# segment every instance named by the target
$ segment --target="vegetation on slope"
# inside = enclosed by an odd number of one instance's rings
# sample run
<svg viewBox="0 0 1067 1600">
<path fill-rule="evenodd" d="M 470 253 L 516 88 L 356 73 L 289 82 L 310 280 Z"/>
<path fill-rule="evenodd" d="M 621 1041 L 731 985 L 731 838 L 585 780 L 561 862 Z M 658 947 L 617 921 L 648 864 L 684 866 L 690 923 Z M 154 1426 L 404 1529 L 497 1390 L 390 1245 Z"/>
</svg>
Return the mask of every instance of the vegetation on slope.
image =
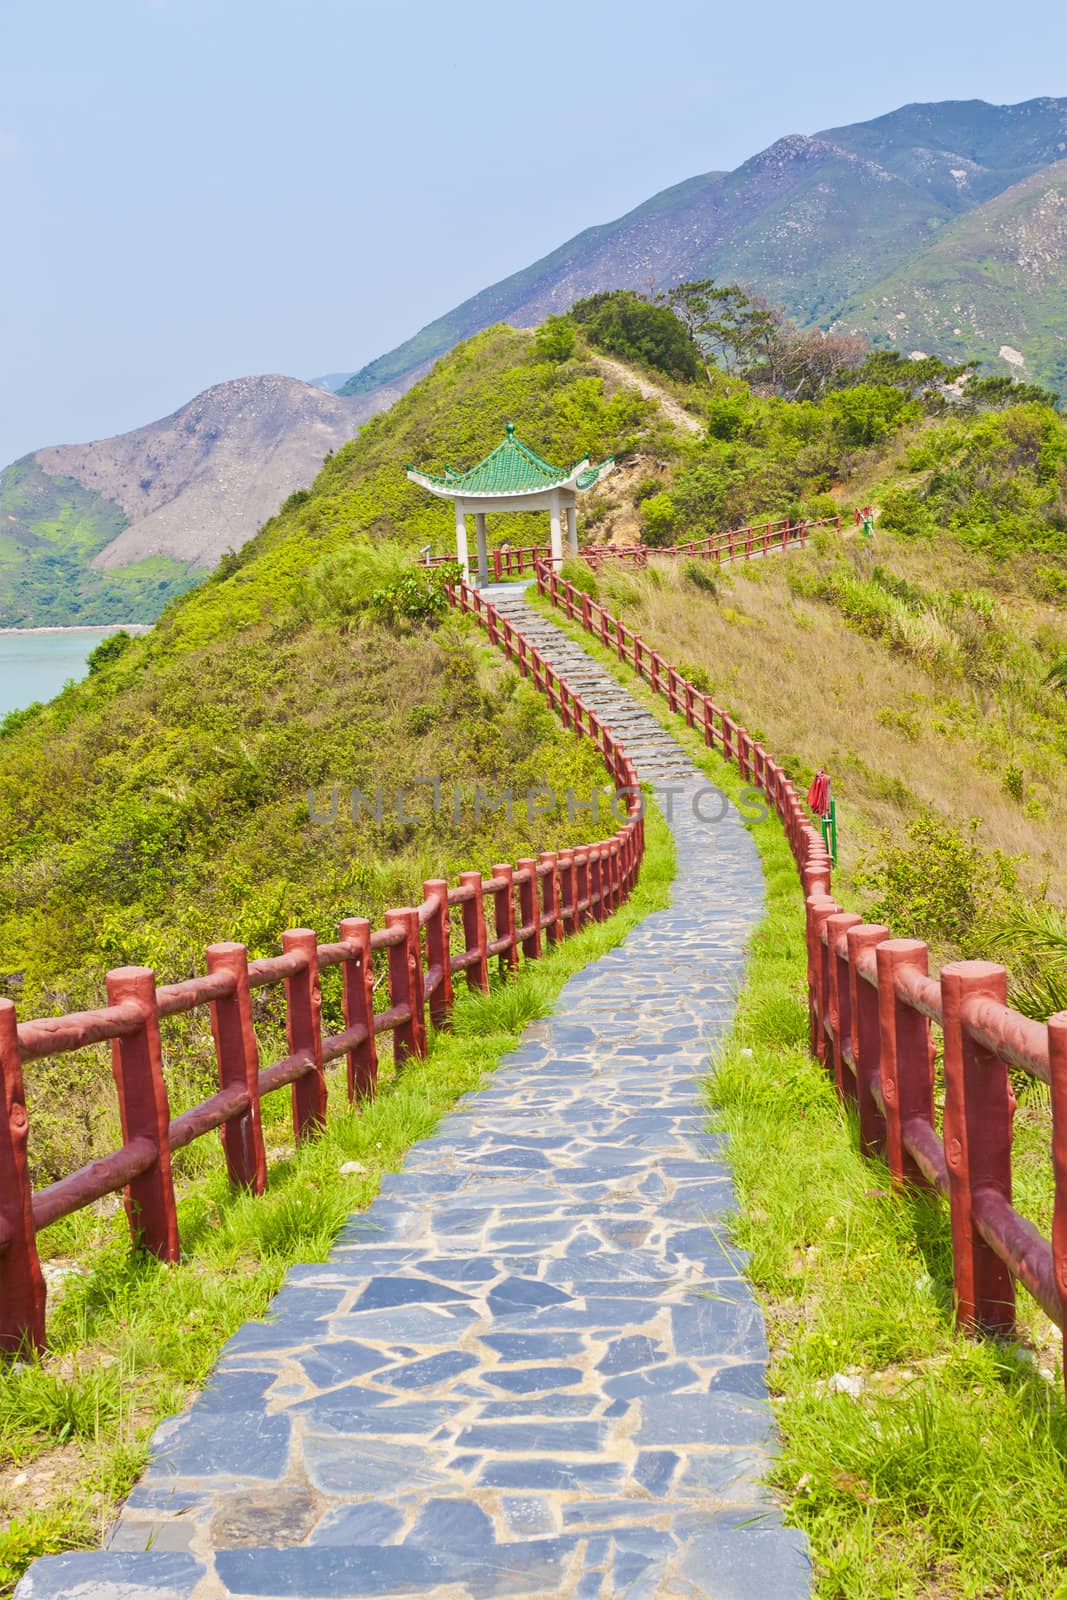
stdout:
<svg viewBox="0 0 1067 1600">
<path fill-rule="evenodd" d="M 1062 775 L 1067 743 L 1067 427 L 1048 394 L 1032 386 L 976 377 L 972 369 L 812 339 L 740 290 L 683 284 L 670 297 L 708 358 L 705 381 L 685 384 L 660 371 L 656 379 L 707 425 L 703 436 L 677 435 L 660 452 L 650 448 L 585 500 L 579 522 L 586 537 L 616 534 L 662 547 L 764 517 L 818 518 L 843 512 L 844 537 L 820 535 L 807 554 L 713 570 L 697 562 L 667 562 L 643 575 L 613 570 L 598 581 L 609 605 L 776 750 L 803 786 L 820 765 L 830 770 L 841 810 L 843 880 L 853 903 L 950 953 L 1000 953 L 1015 973 L 1017 1001 L 1041 1016 L 1067 1004 L 1067 881 L 1060 844 L 1067 815 Z M 851 508 L 873 500 L 879 513 L 873 537 L 853 527 Z M 587 568 L 577 581 L 598 587 Z"/>
<path fill-rule="evenodd" d="M 855 1118 L 842 1106 L 825 1071 L 809 1054 L 803 917 L 792 861 L 779 829 L 756 829 L 768 887 L 768 916 L 757 933 L 734 1028 L 714 1066 L 709 1088 L 715 1126 L 726 1130 L 742 1209 L 736 1233 L 765 1306 L 772 1356 L 770 1379 L 783 1445 L 774 1480 L 788 1498 L 788 1519 L 805 1529 L 812 1544 L 819 1600 L 918 1600 L 1005 1596 L 1028 1600 L 1062 1593 L 1067 1574 L 1062 1508 L 1067 1478 L 1067 1432 L 1054 1329 L 1024 1293 L 1019 1296 L 1020 1342 L 1013 1347 L 958 1337 L 953 1326 L 950 1228 L 947 1205 L 891 1195 L 883 1165 L 860 1156 Z M 1049 1227 L 1047 1127 L 1024 1103 L 1016 1131 L 1017 1205 Z"/>
<path fill-rule="evenodd" d="M 565 790 L 602 786 L 604 770 L 586 743 L 563 732 L 538 699 L 468 625 L 450 617 L 419 620 L 399 608 L 346 609 L 353 547 L 381 568 L 382 536 L 391 534 L 404 567 L 417 546 L 452 540 L 451 510 L 406 481 L 401 463 L 474 460 L 498 442 L 506 419 L 520 418 L 525 439 L 550 458 L 569 461 L 643 436 L 656 409 L 626 390 L 609 397 L 587 361 L 544 363 L 527 336 L 504 331 L 475 340 L 329 462 L 311 490 L 295 495 L 240 557 L 225 560 L 209 583 L 172 604 L 152 633 L 107 652 L 97 671 L 47 706 L 12 715 L 0 732 L 0 975 L 23 1016 L 100 1002 L 105 968 L 129 961 L 150 963 L 167 981 L 197 969 L 206 942 L 236 936 L 255 954 L 274 949 L 282 928 L 306 924 L 326 934 L 344 913 L 371 916 L 418 897 L 424 879 L 603 834 L 606 822 L 566 813 Z M 91 1053 L 60 1073 L 36 1068 L 29 1083 L 38 1176 L 68 1169 L 108 1136 L 110 1096 L 96 1093 L 107 1060 Z M 179 1030 L 171 1081 L 176 1106 L 199 1095 L 212 1064 L 204 1029 Z M 476 803 L 477 788 L 494 800 L 510 785 L 517 797 L 511 819 Z M 528 813 L 524 795 L 542 784 L 558 796 L 554 812 Z M 336 822 L 313 819 L 306 798 L 314 788 L 316 815 L 329 813 L 333 784 L 343 793 Z M 356 822 L 347 799 L 353 787 L 368 798 Z M 440 808 L 434 809 L 426 777 L 440 780 Z M 513 517 L 499 531 L 530 538 Z M 404 821 L 396 816 L 397 793 L 407 787 Z"/>
<path fill-rule="evenodd" d="M 922 251 L 850 301 L 840 314 L 841 323 L 862 327 L 881 341 L 916 346 L 949 359 L 980 358 L 1001 371 L 1008 370 L 1002 349 L 1012 350 L 1014 366 L 1067 395 L 1067 159 L 1044 168 L 951 223 Z"/>
<path fill-rule="evenodd" d="M 98 571 L 89 564 L 128 524 L 120 507 L 74 480 L 45 473 L 31 455 L 0 472 L 0 627 L 91 625 L 127 621 L 154 621 L 167 603 L 199 580 L 201 574 L 191 573 L 187 565 L 159 555 L 119 569 Z"/>
</svg>

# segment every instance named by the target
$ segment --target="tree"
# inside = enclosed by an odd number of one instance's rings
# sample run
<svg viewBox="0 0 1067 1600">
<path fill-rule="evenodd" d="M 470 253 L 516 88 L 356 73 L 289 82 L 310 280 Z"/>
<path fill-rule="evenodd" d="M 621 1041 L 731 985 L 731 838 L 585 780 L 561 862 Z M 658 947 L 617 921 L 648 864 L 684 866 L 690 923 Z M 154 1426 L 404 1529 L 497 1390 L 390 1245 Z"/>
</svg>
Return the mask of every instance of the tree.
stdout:
<svg viewBox="0 0 1067 1600">
<path fill-rule="evenodd" d="M 702 356 L 706 376 L 711 380 L 713 367 L 756 383 L 766 384 L 791 399 L 820 397 L 843 373 L 860 366 L 868 350 L 867 340 L 853 334 L 830 334 L 818 329 L 800 330 L 781 310 L 738 284 L 719 285 L 711 278 L 680 283 L 660 296 L 683 324 Z"/>
<path fill-rule="evenodd" d="M 534 343 L 537 354 L 546 360 L 558 363 L 567 360 L 574 354 L 576 335 L 574 324 L 571 318 L 565 315 L 550 315 L 535 333 Z"/>
<path fill-rule="evenodd" d="M 701 368 L 699 351 L 679 318 L 667 306 L 651 303 L 632 290 L 602 291 L 578 301 L 572 306 L 571 317 L 584 327 L 590 342 L 599 348 L 630 361 L 638 361 L 679 379 L 691 380 L 699 377 Z"/>
<path fill-rule="evenodd" d="M 706 376 L 711 378 L 711 363 L 730 374 L 743 375 L 755 352 L 763 348 L 778 314 L 757 297 L 735 284 L 719 286 L 713 278 L 680 283 L 659 297 L 683 324 L 702 356 Z"/>
</svg>

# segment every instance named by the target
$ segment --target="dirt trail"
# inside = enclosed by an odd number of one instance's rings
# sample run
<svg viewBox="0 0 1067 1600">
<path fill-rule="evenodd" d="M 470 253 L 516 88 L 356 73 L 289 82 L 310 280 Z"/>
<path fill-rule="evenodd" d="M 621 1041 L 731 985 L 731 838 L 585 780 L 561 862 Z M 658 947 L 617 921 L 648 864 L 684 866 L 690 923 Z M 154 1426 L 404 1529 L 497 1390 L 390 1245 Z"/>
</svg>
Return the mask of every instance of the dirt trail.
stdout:
<svg viewBox="0 0 1067 1600">
<path fill-rule="evenodd" d="M 600 369 L 622 383 L 637 389 L 643 398 L 655 400 L 673 423 L 691 434 L 702 435 L 705 431 L 704 425 L 685 410 L 683 406 L 663 389 L 647 378 L 635 372 L 620 361 L 601 355 L 597 355 L 592 358 Z"/>
</svg>

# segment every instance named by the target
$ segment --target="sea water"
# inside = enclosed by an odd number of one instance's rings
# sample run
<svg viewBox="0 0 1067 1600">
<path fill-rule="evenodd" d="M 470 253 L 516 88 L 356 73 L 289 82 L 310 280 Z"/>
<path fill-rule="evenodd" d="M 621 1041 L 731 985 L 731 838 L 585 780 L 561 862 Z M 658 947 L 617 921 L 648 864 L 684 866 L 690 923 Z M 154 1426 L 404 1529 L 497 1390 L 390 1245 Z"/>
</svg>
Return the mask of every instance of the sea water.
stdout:
<svg viewBox="0 0 1067 1600">
<path fill-rule="evenodd" d="M 85 676 L 88 655 L 104 638 L 118 630 L 119 624 L 106 627 L 72 628 L 52 631 L 40 630 L 0 631 L 0 717 L 37 701 L 49 700 L 60 691 L 68 680 Z"/>
</svg>

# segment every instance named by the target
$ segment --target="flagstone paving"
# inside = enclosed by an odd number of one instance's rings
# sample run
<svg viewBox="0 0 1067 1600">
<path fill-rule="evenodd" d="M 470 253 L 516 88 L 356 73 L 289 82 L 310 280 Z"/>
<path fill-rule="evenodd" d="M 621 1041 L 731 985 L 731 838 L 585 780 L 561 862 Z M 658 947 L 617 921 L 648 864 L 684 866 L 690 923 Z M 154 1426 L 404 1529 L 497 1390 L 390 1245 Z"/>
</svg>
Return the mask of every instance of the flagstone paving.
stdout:
<svg viewBox="0 0 1067 1600">
<path fill-rule="evenodd" d="M 728 1026 L 763 888 L 757 853 L 732 807 L 713 825 L 694 816 L 693 796 L 708 786 L 677 743 L 601 668 L 508 588 L 491 594 L 616 732 L 672 811 L 679 865 L 672 903 L 566 984 L 552 1018 L 532 1025 L 484 1089 L 468 1096 L 408 1158 L 367 1212 L 352 1218 L 326 1264 L 292 1268 L 267 1320 L 246 1324 L 226 1346 L 207 1390 L 156 1433 L 153 1462 L 126 1505 L 106 1551 L 38 1560 L 16 1591 L 20 1600 L 213 1600 L 217 1597 L 419 1596 L 434 1600 L 561 1596 L 582 1600 L 789 1600 L 809 1594 L 810 1574 L 803 1536 L 785 1527 L 762 1481 L 775 1441 L 764 1378 L 765 1328 L 726 1224 L 735 1199 L 721 1138 L 707 1132 L 699 1085 L 711 1049 Z M 706 817 L 721 810 L 705 793 L 697 803 Z"/>
</svg>

